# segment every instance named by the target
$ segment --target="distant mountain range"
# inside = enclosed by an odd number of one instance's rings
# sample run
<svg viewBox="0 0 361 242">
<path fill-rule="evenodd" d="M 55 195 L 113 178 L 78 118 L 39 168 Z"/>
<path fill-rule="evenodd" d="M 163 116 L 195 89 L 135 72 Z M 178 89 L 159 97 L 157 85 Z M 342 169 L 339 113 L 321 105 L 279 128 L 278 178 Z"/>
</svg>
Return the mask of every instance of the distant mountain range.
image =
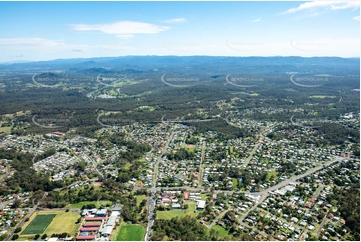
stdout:
<svg viewBox="0 0 361 242">
<path fill-rule="evenodd" d="M 308 66 L 312 65 L 343 66 L 351 65 L 356 66 L 360 66 L 360 58 L 323 57 L 308 57 L 310 58 L 294 56 L 284 57 L 279 56 L 271 57 L 229 57 L 221 56 L 217 57 L 211 56 L 126 56 L 122 57 L 109 57 L 93 58 L 59 59 L 48 61 L 29 62 L 21 61 L 23 63 L 4 63 L 0 64 L 0 68 L 12 68 L 16 69 L 31 68 L 64 68 L 73 71 L 81 71 L 88 70 L 101 73 L 106 69 L 110 69 L 115 68 L 119 70 L 124 70 L 131 69 L 140 71 L 161 68 L 165 68 L 180 67 L 185 68 L 189 67 L 196 68 L 204 68 L 205 64 L 209 68 L 213 66 L 217 68 L 226 68 L 230 65 L 235 66 L 291 66 Z"/>
</svg>

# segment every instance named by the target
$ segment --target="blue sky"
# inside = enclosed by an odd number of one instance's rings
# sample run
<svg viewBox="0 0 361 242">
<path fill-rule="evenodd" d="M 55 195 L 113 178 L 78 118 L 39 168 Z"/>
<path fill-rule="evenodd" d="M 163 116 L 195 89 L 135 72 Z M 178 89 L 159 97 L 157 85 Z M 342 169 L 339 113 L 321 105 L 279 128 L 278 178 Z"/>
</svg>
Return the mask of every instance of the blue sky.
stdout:
<svg viewBox="0 0 361 242">
<path fill-rule="evenodd" d="M 360 57 L 360 2 L 319 1 L 313 2 L 255 2 L 0 2 L 0 62 L 20 60 L 48 60 L 62 58 L 78 58 L 135 55 L 177 55 L 181 56 L 198 55 L 223 56 L 327 56 Z"/>
</svg>

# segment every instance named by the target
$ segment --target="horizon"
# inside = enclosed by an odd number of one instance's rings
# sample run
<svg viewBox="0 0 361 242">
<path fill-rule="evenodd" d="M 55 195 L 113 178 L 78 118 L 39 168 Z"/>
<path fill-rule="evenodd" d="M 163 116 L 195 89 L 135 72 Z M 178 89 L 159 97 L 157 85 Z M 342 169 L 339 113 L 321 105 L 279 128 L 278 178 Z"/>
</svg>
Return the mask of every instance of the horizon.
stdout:
<svg viewBox="0 0 361 242">
<path fill-rule="evenodd" d="M 236 58 L 277 58 L 275 57 L 284 58 L 331 58 L 352 59 L 360 59 L 360 57 L 351 57 L 329 56 L 309 56 L 311 57 L 305 56 L 307 57 L 301 56 L 221 56 L 199 55 L 180 56 L 174 55 L 126 55 L 124 56 L 113 56 L 93 57 L 89 57 L 81 58 L 83 57 L 75 58 L 77 57 L 71 58 L 62 58 L 47 60 L 32 61 L 30 60 L 17 60 L 6 62 L 0 62 L 0 65 L 7 64 L 18 64 L 27 63 L 44 62 L 48 62 L 60 60 L 78 60 L 97 59 L 115 58 L 130 57 L 220 57 L 225 58 L 223 57 Z"/>
<path fill-rule="evenodd" d="M 0 27 L 3 31 L 0 37 L 0 63 L 21 61 L 25 62 L 44 61 L 61 59 L 111 57 L 120 56 L 219 56 L 247 57 L 252 56 L 263 57 L 276 56 L 325 57 L 360 58 L 360 1 L 327 2 L 323 1 L 303 2 L 296 1 L 266 2 L 150 2 L 146 2 L 0 2 L 0 7 L 4 10 L 0 20 Z"/>
</svg>

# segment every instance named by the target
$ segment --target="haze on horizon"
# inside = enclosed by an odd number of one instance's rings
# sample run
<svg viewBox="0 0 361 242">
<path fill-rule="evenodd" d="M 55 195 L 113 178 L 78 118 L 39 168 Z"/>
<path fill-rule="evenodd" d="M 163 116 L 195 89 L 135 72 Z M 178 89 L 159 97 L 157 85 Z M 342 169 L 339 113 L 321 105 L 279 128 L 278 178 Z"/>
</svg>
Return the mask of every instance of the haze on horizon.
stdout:
<svg viewBox="0 0 361 242">
<path fill-rule="evenodd" d="M 167 55 L 188 56 L 197 55 L 220 56 L 300 56 L 304 57 L 321 56 L 360 57 L 360 1 L 332 1 L 298 2 L 290 1 L 288 2 L 0 2 L 0 7 L 3 11 L 0 17 L 0 27 L 2 31 L 0 37 L 0 62 L 52 60 L 62 58 L 81 58 L 138 55 Z"/>
</svg>

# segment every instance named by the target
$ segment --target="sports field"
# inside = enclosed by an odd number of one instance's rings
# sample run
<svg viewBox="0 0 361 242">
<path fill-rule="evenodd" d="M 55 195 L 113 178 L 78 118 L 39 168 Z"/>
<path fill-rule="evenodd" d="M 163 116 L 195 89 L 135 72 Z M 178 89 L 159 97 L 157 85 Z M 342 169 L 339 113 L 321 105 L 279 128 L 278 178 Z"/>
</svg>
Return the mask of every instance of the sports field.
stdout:
<svg viewBox="0 0 361 242">
<path fill-rule="evenodd" d="M 76 224 L 77 219 L 81 217 L 79 214 L 80 213 L 66 212 L 63 210 L 59 210 L 53 209 L 55 210 L 43 211 L 38 211 L 31 215 L 29 221 L 25 223 L 22 227 L 23 231 L 20 235 L 18 240 L 31 240 L 35 234 L 46 234 L 49 236 L 54 233 L 59 234 L 65 232 L 73 236 L 74 236 L 82 223 Z M 45 215 L 56 215 L 50 222 L 42 233 L 31 231 L 31 234 L 26 231 L 30 226 L 33 222 L 39 216 L 41 217 Z"/>
<path fill-rule="evenodd" d="M 42 234 L 46 229 L 56 215 L 57 214 L 43 214 L 41 215 L 39 214 L 32 220 L 30 224 L 26 227 L 22 233 L 23 234 Z"/>
<path fill-rule="evenodd" d="M 118 241 L 144 241 L 145 229 L 144 227 L 140 225 L 128 224 L 123 224 L 119 230 L 116 239 Z"/>
</svg>

